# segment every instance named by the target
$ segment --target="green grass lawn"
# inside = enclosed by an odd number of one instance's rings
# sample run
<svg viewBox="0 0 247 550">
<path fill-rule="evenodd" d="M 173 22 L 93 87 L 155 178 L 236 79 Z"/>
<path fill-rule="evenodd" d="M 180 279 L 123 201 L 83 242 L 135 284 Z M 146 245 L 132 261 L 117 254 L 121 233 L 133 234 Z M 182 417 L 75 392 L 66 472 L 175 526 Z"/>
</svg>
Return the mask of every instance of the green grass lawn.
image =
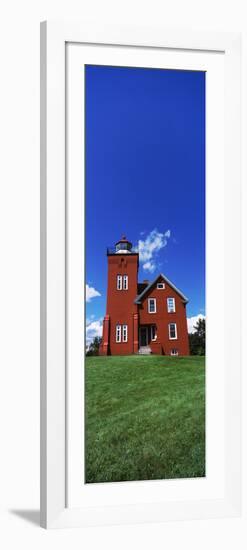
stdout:
<svg viewBox="0 0 247 550">
<path fill-rule="evenodd" d="M 86 482 L 90 483 L 94 482 L 201 477 L 205 475 L 205 374 L 204 357 L 133 356 L 115 357 L 86 357 Z"/>
</svg>

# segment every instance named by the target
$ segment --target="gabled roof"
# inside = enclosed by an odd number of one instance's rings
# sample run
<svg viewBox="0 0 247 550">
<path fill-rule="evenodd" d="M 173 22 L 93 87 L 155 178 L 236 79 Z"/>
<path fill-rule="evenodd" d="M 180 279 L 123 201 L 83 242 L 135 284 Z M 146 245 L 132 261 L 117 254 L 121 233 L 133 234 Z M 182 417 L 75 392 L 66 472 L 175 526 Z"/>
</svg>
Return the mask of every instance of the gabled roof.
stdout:
<svg viewBox="0 0 247 550">
<path fill-rule="evenodd" d="M 185 295 L 166 277 L 161 273 L 151 282 L 151 283 L 147 285 L 145 289 L 137 296 L 134 302 L 135 304 L 139 304 L 143 301 L 142 300 L 146 294 L 159 279 L 159 278 L 163 278 L 164 281 L 178 294 L 179 294 L 185 304 L 189 301 Z"/>
<path fill-rule="evenodd" d="M 147 289 L 145 288 L 149 285 L 149 281 L 148 283 L 144 283 L 145 282 L 141 283 L 138 283 L 137 288 L 138 295 L 142 293 L 144 289 Z"/>
</svg>

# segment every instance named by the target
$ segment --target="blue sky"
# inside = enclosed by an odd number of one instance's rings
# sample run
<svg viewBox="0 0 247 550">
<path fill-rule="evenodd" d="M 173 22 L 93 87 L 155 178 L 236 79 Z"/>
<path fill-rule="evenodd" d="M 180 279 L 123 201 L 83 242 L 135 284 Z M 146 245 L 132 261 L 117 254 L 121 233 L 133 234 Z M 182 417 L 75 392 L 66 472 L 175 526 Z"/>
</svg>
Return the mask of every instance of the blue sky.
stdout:
<svg viewBox="0 0 247 550">
<path fill-rule="evenodd" d="M 107 269 L 106 246 L 112 246 L 124 233 L 140 250 L 139 281 L 146 279 L 152 280 L 159 272 L 163 272 L 189 299 L 186 317 L 193 317 L 205 313 L 205 78 L 205 72 L 101 66 L 89 66 L 85 68 L 86 114 L 86 245 L 87 318 L 90 330 L 100 334 L 101 320 L 105 313 Z"/>
</svg>

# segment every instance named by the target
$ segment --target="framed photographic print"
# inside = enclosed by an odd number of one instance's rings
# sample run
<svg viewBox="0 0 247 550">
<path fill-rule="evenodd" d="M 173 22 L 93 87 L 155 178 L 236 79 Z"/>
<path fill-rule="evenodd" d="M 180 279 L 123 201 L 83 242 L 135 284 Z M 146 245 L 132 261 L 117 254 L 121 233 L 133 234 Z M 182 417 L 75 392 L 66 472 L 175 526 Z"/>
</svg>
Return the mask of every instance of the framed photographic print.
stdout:
<svg viewBox="0 0 247 550">
<path fill-rule="evenodd" d="M 235 33 L 199 33 L 158 28 L 104 27 L 79 24 L 43 23 L 41 27 L 41 521 L 44 528 L 232 516 L 240 515 L 240 359 L 240 118 L 241 35 Z"/>
</svg>

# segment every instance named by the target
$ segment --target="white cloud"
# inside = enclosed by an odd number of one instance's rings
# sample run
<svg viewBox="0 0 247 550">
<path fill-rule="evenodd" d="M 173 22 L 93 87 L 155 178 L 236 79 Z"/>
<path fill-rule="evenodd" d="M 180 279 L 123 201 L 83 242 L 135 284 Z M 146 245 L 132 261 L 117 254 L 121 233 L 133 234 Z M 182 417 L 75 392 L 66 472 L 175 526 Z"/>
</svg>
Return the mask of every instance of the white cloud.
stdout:
<svg viewBox="0 0 247 550">
<path fill-rule="evenodd" d="M 86 302 L 90 302 L 92 298 L 99 296 L 101 296 L 101 295 L 94 287 L 90 287 L 87 283 L 86 285 Z"/>
<path fill-rule="evenodd" d="M 153 273 L 157 267 L 157 256 L 159 251 L 166 246 L 171 235 L 171 231 L 169 229 L 164 233 L 159 232 L 157 229 L 153 229 L 147 236 L 145 240 L 139 239 L 138 244 L 136 248 L 139 253 L 139 260 L 143 265 L 143 269 Z"/>
<path fill-rule="evenodd" d="M 156 267 L 156 266 L 155 262 L 150 261 L 143 263 L 143 269 L 151 272 L 152 274 L 155 271 Z"/>
<path fill-rule="evenodd" d="M 90 315 L 90 316 L 86 318 L 86 326 L 87 326 L 95 319 L 95 315 L 93 314 Z"/>
<path fill-rule="evenodd" d="M 194 316 L 190 318 L 187 318 L 187 322 L 188 330 L 189 333 L 193 333 L 195 332 L 195 328 L 194 328 L 197 323 L 199 319 L 205 319 L 205 315 L 201 314 L 196 315 L 198 316 Z"/>
<path fill-rule="evenodd" d="M 95 321 L 89 322 L 86 327 L 86 342 L 87 346 L 91 343 L 96 336 L 101 337 L 102 335 L 103 326 L 102 323 L 102 319 L 100 319 Z"/>
</svg>

